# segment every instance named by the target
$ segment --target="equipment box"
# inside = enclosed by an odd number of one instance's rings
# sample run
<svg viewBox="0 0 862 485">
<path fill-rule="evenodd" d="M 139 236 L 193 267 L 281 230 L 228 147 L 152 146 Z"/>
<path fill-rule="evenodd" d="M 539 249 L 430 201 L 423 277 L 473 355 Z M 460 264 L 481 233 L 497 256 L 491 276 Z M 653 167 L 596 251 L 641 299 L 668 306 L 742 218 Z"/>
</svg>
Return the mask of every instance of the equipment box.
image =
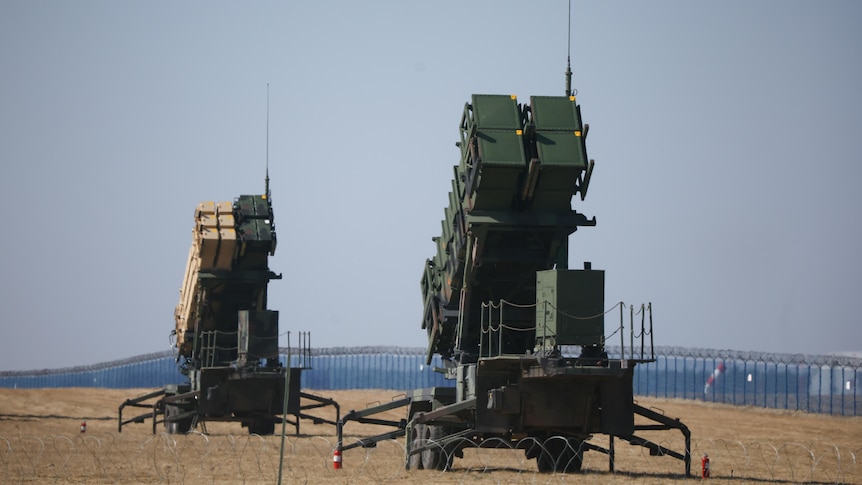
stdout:
<svg viewBox="0 0 862 485">
<path fill-rule="evenodd" d="M 602 345 L 604 333 L 604 271 L 600 270 L 584 269 L 586 270 L 549 270 L 537 272 L 536 338 L 554 339 L 556 345 Z"/>
</svg>

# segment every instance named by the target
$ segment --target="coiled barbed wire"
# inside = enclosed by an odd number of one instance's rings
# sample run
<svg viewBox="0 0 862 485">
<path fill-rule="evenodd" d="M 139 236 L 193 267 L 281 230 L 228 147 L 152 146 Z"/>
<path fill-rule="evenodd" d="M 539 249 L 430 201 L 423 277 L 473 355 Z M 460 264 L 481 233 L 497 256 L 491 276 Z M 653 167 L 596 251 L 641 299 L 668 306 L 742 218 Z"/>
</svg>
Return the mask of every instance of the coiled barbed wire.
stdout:
<svg viewBox="0 0 862 485">
<path fill-rule="evenodd" d="M 608 455 L 589 450 L 588 445 L 557 436 L 541 439 L 527 437 L 515 442 L 492 438 L 482 441 L 465 438 L 427 443 L 445 458 L 456 449 L 465 456 L 455 460 L 450 471 L 408 471 L 403 468 L 406 450 L 403 440 L 383 440 L 375 448 L 359 448 L 344 452 L 344 470 L 332 470 L 332 451 L 335 446 L 335 437 L 290 437 L 286 449 L 288 482 L 310 483 L 328 481 L 427 483 L 437 474 L 448 483 L 469 483 L 486 476 L 497 482 L 556 483 L 621 483 L 644 477 L 644 470 L 659 470 L 664 479 L 682 478 L 681 463 L 652 457 L 646 448 L 630 446 L 615 448 L 616 475 L 607 474 Z M 192 483 L 234 481 L 245 483 L 272 483 L 277 470 L 278 437 L 253 435 L 172 435 L 161 433 L 144 439 L 121 439 L 111 434 L 88 436 L 48 435 L 0 436 L 0 478 L 5 483 L 40 481 L 119 483 L 143 482 Z M 708 452 L 713 466 L 713 477 L 788 483 L 859 483 L 862 478 L 861 448 L 855 449 L 826 441 L 792 442 L 748 441 L 718 438 L 693 440 L 690 447 L 693 458 Z M 582 472 L 572 475 L 539 473 L 534 459 L 527 459 L 524 452 L 529 449 L 534 454 L 553 454 L 555 468 L 563 469 L 574 460 L 582 460 Z M 680 444 L 669 438 L 656 443 L 671 448 Z M 589 440 L 604 448 L 605 436 Z"/>
</svg>

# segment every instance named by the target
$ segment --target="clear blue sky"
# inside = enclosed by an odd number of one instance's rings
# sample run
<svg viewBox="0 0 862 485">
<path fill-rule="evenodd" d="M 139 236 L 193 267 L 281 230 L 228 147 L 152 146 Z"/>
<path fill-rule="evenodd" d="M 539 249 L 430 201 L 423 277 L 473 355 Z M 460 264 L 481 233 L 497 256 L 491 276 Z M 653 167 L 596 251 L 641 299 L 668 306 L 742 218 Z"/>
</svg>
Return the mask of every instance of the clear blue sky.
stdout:
<svg viewBox="0 0 862 485">
<path fill-rule="evenodd" d="M 471 94 L 562 95 L 567 47 L 567 2 L 438 1 L 428 2 L 77 2 L 12 0 L 0 3 L 0 201 L 5 210 L 0 252 L 0 370 L 84 365 L 166 349 L 191 237 L 193 210 L 199 202 L 262 192 L 266 151 L 266 83 L 270 83 L 270 167 L 279 245 L 270 267 L 285 278 L 270 285 L 270 307 L 281 311 L 282 330 L 311 331 L 313 346 L 389 345 L 425 346 L 418 281 L 425 259 L 432 256 L 449 187 L 461 110 Z M 850 1 L 679 2 L 572 2 L 572 54 L 575 87 L 589 131 L 588 152 L 597 164 L 588 198 L 576 208 L 599 222 L 571 237 L 572 266 L 587 260 L 607 272 L 607 302 L 654 303 L 656 344 L 785 352 L 819 353 L 862 349 L 862 319 L 856 306 L 862 290 L 862 196 L 858 187 L 862 180 L 862 3 Z"/>
</svg>

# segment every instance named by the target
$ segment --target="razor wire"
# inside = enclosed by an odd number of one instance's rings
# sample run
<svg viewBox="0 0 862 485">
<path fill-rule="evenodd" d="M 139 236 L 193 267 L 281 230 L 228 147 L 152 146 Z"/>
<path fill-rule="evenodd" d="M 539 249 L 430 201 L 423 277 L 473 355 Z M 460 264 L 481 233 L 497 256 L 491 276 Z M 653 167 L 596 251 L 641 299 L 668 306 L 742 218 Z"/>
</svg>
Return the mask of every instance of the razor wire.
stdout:
<svg viewBox="0 0 862 485">
<path fill-rule="evenodd" d="M 357 448 L 345 452 L 343 469 L 333 469 L 332 460 L 335 439 L 321 436 L 289 437 L 285 449 L 286 477 L 289 483 L 354 482 L 395 483 L 627 483 L 652 479 L 662 482 L 684 478 L 681 461 L 651 455 L 648 449 L 632 446 L 616 447 L 614 456 L 615 472 L 608 471 L 609 456 L 557 436 L 543 440 L 526 438 L 514 443 L 501 439 L 474 440 L 463 438 L 435 444 L 440 454 L 456 453 L 460 455 L 448 470 L 406 470 L 404 440 L 384 440 L 372 448 Z M 206 482 L 273 483 L 278 469 L 279 436 L 176 434 L 161 433 L 155 436 L 128 438 L 110 434 L 78 436 L 0 436 L 0 480 L 4 483 L 42 482 L 123 483 L 201 483 Z M 862 483 L 862 447 L 854 449 L 827 442 L 806 443 L 702 439 L 692 441 L 692 457 L 709 454 L 711 462 L 711 478 L 774 483 Z M 578 473 L 539 473 L 535 459 L 528 456 L 553 456 L 552 467 L 557 470 L 580 468 Z M 602 447 L 606 444 L 599 438 L 593 445 Z M 671 447 L 675 444 L 658 441 L 659 445 Z"/>
</svg>

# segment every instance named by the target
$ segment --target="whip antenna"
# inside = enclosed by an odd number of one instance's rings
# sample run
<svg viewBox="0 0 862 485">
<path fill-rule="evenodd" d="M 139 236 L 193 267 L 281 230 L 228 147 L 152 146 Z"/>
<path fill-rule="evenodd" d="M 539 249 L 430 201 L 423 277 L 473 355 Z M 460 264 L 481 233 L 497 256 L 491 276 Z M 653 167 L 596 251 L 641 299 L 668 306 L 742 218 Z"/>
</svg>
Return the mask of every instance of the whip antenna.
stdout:
<svg viewBox="0 0 862 485">
<path fill-rule="evenodd" d="M 572 72 L 570 66 L 571 37 L 571 0 L 569 0 L 568 5 L 568 38 L 567 61 L 567 66 L 565 74 L 566 78 L 565 85 L 565 96 L 572 96 L 571 83 Z"/>
<path fill-rule="evenodd" d="M 269 176 L 268 170 L 269 152 L 269 83 L 267 83 L 267 98 L 266 121 L 266 164 L 265 187 L 265 194 L 267 199 L 270 199 Z"/>
</svg>

